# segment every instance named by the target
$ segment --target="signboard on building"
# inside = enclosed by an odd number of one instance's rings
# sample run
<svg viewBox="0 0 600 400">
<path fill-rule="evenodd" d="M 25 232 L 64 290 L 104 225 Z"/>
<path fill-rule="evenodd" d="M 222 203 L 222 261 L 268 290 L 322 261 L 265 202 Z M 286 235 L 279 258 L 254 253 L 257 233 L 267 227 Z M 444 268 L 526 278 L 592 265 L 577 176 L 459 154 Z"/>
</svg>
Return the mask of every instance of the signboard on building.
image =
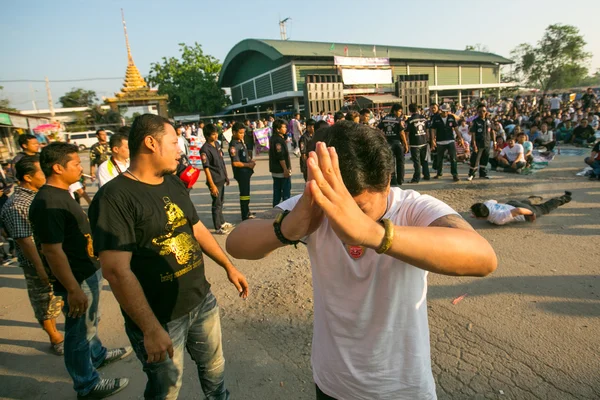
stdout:
<svg viewBox="0 0 600 400">
<path fill-rule="evenodd" d="M 342 80 L 345 85 L 358 85 L 381 84 L 392 84 L 392 69 L 352 69 L 344 68 L 342 71 Z"/>
<path fill-rule="evenodd" d="M 389 58 L 375 57 L 352 57 L 334 56 L 334 64 L 338 66 L 364 67 L 373 67 L 384 66 L 389 67 L 390 65 Z"/>
<path fill-rule="evenodd" d="M 5 125 L 12 125 L 12 122 L 9 114 L 4 113 L 0 113 L 0 124 Z"/>
<path fill-rule="evenodd" d="M 11 118 L 12 123 L 14 127 L 19 128 L 27 129 L 29 128 L 27 118 L 22 116 L 12 115 Z"/>
</svg>

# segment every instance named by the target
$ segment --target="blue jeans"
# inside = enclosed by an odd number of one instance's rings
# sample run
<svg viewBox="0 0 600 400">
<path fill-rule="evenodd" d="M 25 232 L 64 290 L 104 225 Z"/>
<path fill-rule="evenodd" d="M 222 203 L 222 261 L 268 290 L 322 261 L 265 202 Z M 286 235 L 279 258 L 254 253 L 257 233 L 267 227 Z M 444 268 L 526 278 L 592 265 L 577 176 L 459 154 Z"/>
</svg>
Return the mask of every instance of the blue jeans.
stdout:
<svg viewBox="0 0 600 400">
<path fill-rule="evenodd" d="M 586 157 L 584 161 L 585 161 L 586 164 L 590 165 L 593 171 L 596 176 L 600 176 L 600 161 L 593 161 L 592 163 L 591 157 Z"/>
<path fill-rule="evenodd" d="M 291 178 L 281 178 L 273 177 L 273 207 L 275 207 L 283 201 L 288 200 L 291 196 Z"/>
<path fill-rule="evenodd" d="M 177 399 L 182 383 L 184 364 L 184 350 L 186 349 L 196 364 L 200 382 L 204 394 L 208 400 L 229 400 L 229 393 L 226 389 L 224 380 L 225 362 L 222 350 L 221 329 L 218 304 L 213 294 L 209 292 L 203 302 L 186 315 L 162 325 L 164 329 L 168 332 L 173 344 L 173 359 L 167 357 L 165 361 L 157 363 L 147 363 L 147 354 L 145 350 L 142 331 L 126 316 L 125 321 L 125 328 L 133 348 L 142 364 L 148 380 L 144 394 L 144 399 L 165 400 Z"/>
<path fill-rule="evenodd" d="M 56 293 L 64 299 L 63 313 L 65 317 L 64 358 L 66 368 L 73 381 L 75 391 L 80 395 L 87 395 L 100 380 L 99 374 L 96 369 L 101 365 L 106 356 L 107 350 L 102 344 L 97 334 L 99 311 L 98 310 L 102 280 L 101 269 L 80 284 L 81 288 L 88 298 L 88 308 L 85 315 L 79 318 L 72 318 L 68 316 L 69 307 L 67 293 Z"/>
</svg>

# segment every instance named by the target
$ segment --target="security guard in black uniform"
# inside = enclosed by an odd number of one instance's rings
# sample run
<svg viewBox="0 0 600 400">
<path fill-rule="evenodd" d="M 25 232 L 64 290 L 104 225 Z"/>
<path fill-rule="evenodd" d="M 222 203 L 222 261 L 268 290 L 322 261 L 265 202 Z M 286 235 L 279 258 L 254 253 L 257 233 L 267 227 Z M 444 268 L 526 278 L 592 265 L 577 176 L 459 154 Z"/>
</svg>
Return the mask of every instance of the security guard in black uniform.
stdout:
<svg viewBox="0 0 600 400">
<path fill-rule="evenodd" d="M 305 182 L 307 181 L 307 167 L 306 163 L 308 158 L 308 152 L 309 144 L 312 140 L 314 134 L 316 121 L 312 119 L 308 119 L 306 122 L 306 129 L 303 135 L 299 138 L 300 162 L 300 169 L 303 175 Z"/>
<path fill-rule="evenodd" d="M 477 109 L 478 117 L 473 120 L 470 132 L 472 139 L 473 153 L 471 154 L 469 175 L 467 180 L 471 181 L 475 176 L 478 169 L 479 171 L 479 177 L 485 179 L 489 179 L 487 172 L 487 165 L 489 160 L 491 141 L 494 140 L 493 144 L 495 147 L 495 141 L 491 131 L 491 123 L 487 117 L 487 110 L 485 104 L 480 104 Z"/>
<path fill-rule="evenodd" d="M 455 140 L 455 136 L 461 134 L 458 130 L 458 123 L 454 115 L 450 113 L 450 106 L 447 104 L 443 104 L 440 110 L 440 113 L 436 114 L 432 117 L 431 125 L 432 137 L 431 136 L 432 148 L 436 149 L 437 157 L 435 163 L 435 167 L 437 173 L 434 179 L 440 178 L 443 174 L 443 165 L 445 153 L 448 152 L 451 166 L 451 172 L 454 182 L 461 181 L 458 176 L 456 150 Z"/>
<path fill-rule="evenodd" d="M 402 184 L 404 180 L 404 164 L 405 154 L 408 148 L 408 145 L 404 131 L 404 122 L 401 117 L 402 111 L 401 105 L 397 103 L 392 106 L 390 114 L 384 117 L 378 125 L 378 129 L 383 131 L 394 155 L 396 164 L 395 173 L 392 174 L 391 183 L 392 186 L 397 186 Z"/>
<path fill-rule="evenodd" d="M 229 147 L 229 154 L 231 158 L 232 169 L 234 178 L 238 183 L 240 195 L 240 203 L 242 220 L 254 218 L 254 215 L 249 211 L 250 195 L 250 180 L 253 173 L 256 163 L 250 159 L 247 148 L 244 142 L 245 127 L 242 123 L 236 122 L 232 128 L 232 140 Z"/>
</svg>

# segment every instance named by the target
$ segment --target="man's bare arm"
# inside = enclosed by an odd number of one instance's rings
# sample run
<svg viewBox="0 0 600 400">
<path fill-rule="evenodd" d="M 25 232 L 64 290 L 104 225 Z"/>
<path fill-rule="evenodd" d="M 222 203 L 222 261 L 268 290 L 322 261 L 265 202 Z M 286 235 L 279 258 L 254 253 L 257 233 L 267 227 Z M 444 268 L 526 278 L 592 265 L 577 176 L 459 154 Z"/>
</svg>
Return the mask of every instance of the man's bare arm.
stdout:
<svg viewBox="0 0 600 400">
<path fill-rule="evenodd" d="M 48 283 L 48 279 L 49 279 L 40 256 L 34 243 L 32 237 L 26 237 L 24 238 L 19 238 L 15 240 L 23 252 L 26 258 L 34 267 L 36 271 L 38 276 L 44 283 Z"/>
<path fill-rule="evenodd" d="M 276 249 L 285 246 L 277 238 L 274 232 L 273 223 L 276 216 L 284 210 L 276 207 L 257 216 L 257 219 L 247 220 L 238 225 L 228 236 L 226 242 L 226 250 L 233 258 L 255 260 L 261 259 L 267 256 Z"/>
<path fill-rule="evenodd" d="M 73 274 L 67 257 L 62 248 L 62 243 L 58 243 L 54 244 L 41 244 L 42 252 L 46 259 L 53 274 L 69 293 L 82 289 Z"/>
</svg>

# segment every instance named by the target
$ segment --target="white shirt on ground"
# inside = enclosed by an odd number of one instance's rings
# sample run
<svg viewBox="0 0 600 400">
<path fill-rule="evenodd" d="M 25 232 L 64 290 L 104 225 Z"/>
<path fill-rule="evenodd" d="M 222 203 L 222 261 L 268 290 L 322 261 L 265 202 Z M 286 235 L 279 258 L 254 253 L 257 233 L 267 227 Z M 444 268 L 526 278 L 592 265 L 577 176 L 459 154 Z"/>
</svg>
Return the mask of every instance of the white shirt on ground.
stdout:
<svg viewBox="0 0 600 400">
<path fill-rule="evenodd" d="M 101 164 L 98 168 L 97 172 L 98 186 L 99 188 L 114 178 L 119 175 L 119 171 L 112 162 L 110 158 Z M 129 167 L 129 160 L 123 163 L 116 160 L 115 161 L 122 173 L 126 171 Z"/>
<path fill-rule="evenodd" d="M 512 216 L 511 212 L 515 207 L 505 204 L 499 203 L 495 200 L 489 200 L 483 203 L 489 210 L 489 215 L 487 219 L 490 223 L 497 225 L 504 225 L 508 223 L 513 221 L 524 222 L 526 221 L 524 215 L 519 215 L 515 217 Z"/>
<path fill-rule="evenodd" d="M 516 143 L 513 147 L 507 146 L 503 148 L 500 154 L 502 156 L 506 156 L 509 162 L 525 162 L 523 145 Z"/>
<path fill-rule="evenodd" d="M 325 218 L 321 226 L 306 239 L 312 270 L 314 298 L 314 327 L 311 359 L 314 381 L 324 393 L 337 399 L 360 400 L 436 399 L 435 385 L 431 369 L 430 347 L 426 297 L 428 272 L 386 255 L 380 255 L 368 248 L 360 259 L 353 259 Z M 392 188 L 388 197 L 388 210 L 384 216 L 399 226 L 428 226 L 439 217 L 457 213 L 442 201 L 413 191 Z M 301 196 L 296 196 L 278 205 L 285 210 L 292 210 Z"/>
</svg>

